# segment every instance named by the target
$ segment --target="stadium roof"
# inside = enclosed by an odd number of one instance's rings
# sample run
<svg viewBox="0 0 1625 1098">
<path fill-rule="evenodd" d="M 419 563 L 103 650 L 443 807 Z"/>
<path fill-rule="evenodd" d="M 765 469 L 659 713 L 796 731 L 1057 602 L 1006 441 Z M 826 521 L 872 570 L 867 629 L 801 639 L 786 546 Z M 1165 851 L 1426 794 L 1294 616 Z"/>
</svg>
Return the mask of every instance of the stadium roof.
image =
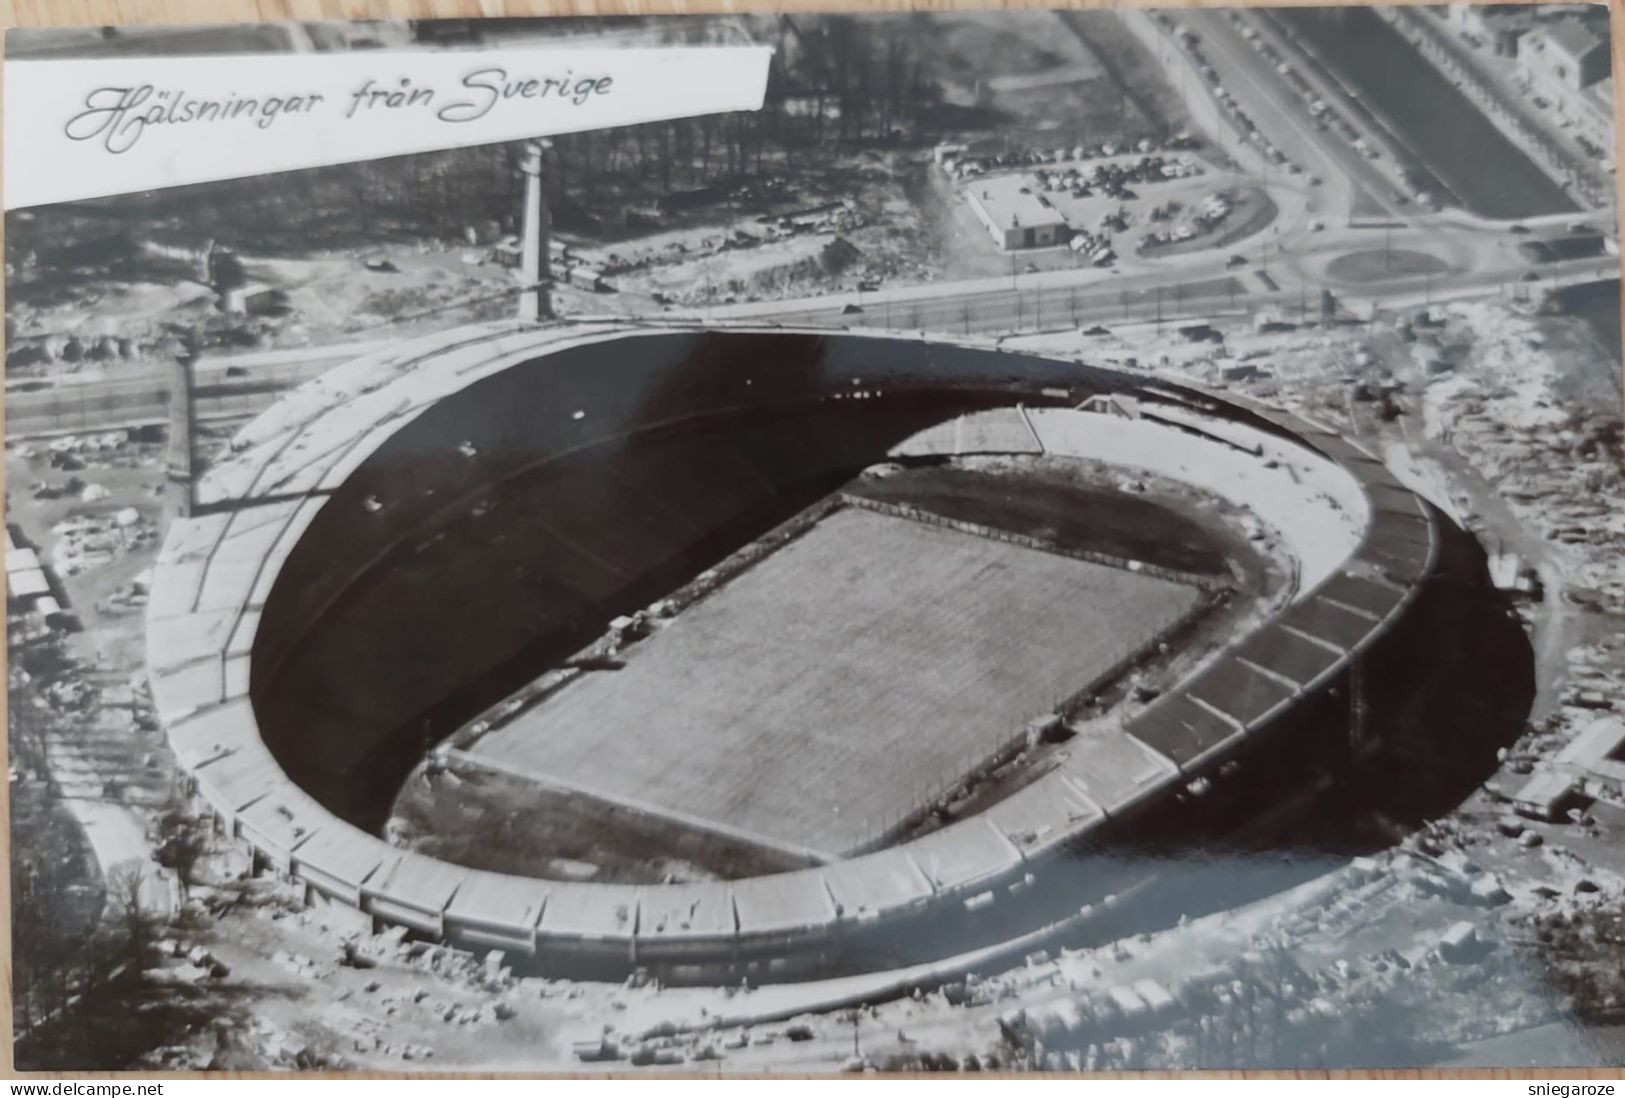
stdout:
<svg viewBox="0 0 1625 1098">
<path fill-rule="evenodd" d="M 431 340 L 448 344 L 434 353 L 396 354 L 343 368 L 296 392 L 238 436 L 240 447 L 206 477 L 208 493 L 233 509 L 177 522 L 160 558 L 149 608 L 149 653 L 154 699 L 177 755 L 215 809 L 241 823 L 240 838 L 290 863 L 292 874 L 392 921 L 405 917 L 393 907 L 445 912 L 445 936 L 457 940 L 453 918 L 566 939 L 600 939 L 600 958 L 632 957 L 619 946 L 653 939 L 683 959 L 722 957 L 732 936 L 806 928 L 829 934 L 865 918 L 911 916 L 936 899 L 955 904 L 973 888 L 986 888 L 1064 834 L 1178 782 L 1181 770 L 1247 733 L 1241 723 L 1267 711 L 1296 684 L 1319 677 L 1378 632 L 1396 597 L 1426 575 L 1432 558 L 1432 516 L 1361 452 L 1328 455 L 1354 471 L 1359 516 L 1370 503 L 1370 536 L 1354 564 L 1344 554 L 1327 566 L 1332 580 L 1305 590 L 1295 608 L 1213 669 L 1166 695 L 1125 729 L 1079 725 L 1055 772 L 987 812 L 902 846 L 793 872 L 742 881 L 652 885 L 524 880 L 434 861 L 390 846 L 341 818 L 292 785 L 259 736 L 248 691 L 246 657 L 266 591 L 331 485 L 341 481 L 401 423 L 439 398 L 556 345 L 625 338 L 622 329 L 573 329 L 564 337 L 490 327 Z M 1102 429 L 1141 433 L 1151 425 L 1076 421 L 1066 409 L 1040 409 L 1056 438 L 1095 437 Z M 959 444 L 987 445 L 1040 432 L 1003 412 L 985 433 L 959 424 Z M 879 338 L 818 334 L 868 354 Z M 1241 462 L 1232 437 L 1203 451 Z M 1281 416 L 1291 432 L 1314 432 L 1313 425 L 1260 409 L 1259 417 Z M 685 938 L 718 947 L 707 955 Z M 1371 577 L 1393 575 L 1395 586 Z"/>
</svg>

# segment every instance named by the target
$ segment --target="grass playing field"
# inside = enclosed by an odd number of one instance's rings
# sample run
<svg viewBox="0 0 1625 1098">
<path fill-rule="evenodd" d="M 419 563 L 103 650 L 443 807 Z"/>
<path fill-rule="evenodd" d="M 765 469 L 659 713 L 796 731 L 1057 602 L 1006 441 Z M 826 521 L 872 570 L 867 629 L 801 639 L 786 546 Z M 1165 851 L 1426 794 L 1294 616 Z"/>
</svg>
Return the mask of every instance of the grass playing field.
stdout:
<svg viewBox="0 0 1625 1098">
<path fill-rule="evenodd" d="M 624 668 L 591 673 L 474 746 L 474 752 L 507 769 L 779 846 L 836 854 L 860 845 L 976 763 L 1019 728 L 1195 606 L 1197 590 L 1152 577 L 857 509 L 842 509 L 627 650 Z"/>
</svg>

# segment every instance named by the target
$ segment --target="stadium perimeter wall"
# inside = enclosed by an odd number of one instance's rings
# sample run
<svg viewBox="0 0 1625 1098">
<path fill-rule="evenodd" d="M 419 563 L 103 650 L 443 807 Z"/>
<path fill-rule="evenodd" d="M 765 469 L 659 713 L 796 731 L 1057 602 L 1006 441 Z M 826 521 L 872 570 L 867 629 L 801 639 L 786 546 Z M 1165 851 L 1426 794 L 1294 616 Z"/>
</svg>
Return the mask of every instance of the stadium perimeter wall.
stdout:
<svg viewBox="0 0 1625 1098">
<path fill-rule="evenodd" d="M 888 968 L 1003 933 L 1069 856 L 1105 841 L 1201 777 L 1290 733 L 1289 715 L 1336 689 L 1404 616 L 1435 567 L 1439 518 L 1369 453 L 1320 426 L 1275 410 L 1125 375 L 973 345 L 843 333 L 583 325 L 542 328 L 500 323 L 465 329 L 369 356 L 306 385 L 248 427 L 201 487 L 202 512 L 172 527 L 155 574 L 147 626 L 152 693 L 178 759 L 225 831 L 250 851 L 257 864 L 375 917 L 463 947 L 502 949 L 556 971 L 616 979 L 642 967 L 690 980 L 771 979 Z M 1325 465 L 1341 539 L 1304 547 L 1303 587 L 1289 607 L 1118 729 L 1079 743 L 1066 762 L 991 809 L 906 844 L 813 869 L 731 881 L 646 886 L 541 880 L 468 869 L 395 848 L 344 820 L 290 780 L 261 735 L 250 690 L 258 629 L 284 561 L 369 457 L 440 401 L 512 370 L 546 385 L 551 363 L 579 354 L 654 371 L 696 355 L 725 353 L 768 378 L 777 363 L 793 365 L 798 389 L 844 393 L 858 383 L 878 391 L 971 382 L 1008 384 L 1011 405 L 1069 386 L 1068 400 L 1096 392 L 1134 393 L 1205 421 L 1243 425 L 1300 462 Z M 1100 427 L 1098 415 L 1029 407 L 1003 413 L 1025 418 L 1041 448 L 1111 459 L 1077 415 Z M 1290 543 L 1293 512 L 1274 518 Z M 548 393 L 567 412 L 572 393 Z"/>
</svg>

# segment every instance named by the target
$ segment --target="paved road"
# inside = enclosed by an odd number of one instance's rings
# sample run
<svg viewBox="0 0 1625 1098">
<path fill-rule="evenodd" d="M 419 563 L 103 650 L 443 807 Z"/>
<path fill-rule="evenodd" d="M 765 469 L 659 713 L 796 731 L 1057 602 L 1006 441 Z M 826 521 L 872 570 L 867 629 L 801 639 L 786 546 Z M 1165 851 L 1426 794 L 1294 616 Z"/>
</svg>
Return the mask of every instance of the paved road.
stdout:
<svg viewBox="0 0 1625 1098">
<path fill-rule="evenodd" d="M 1266 136 L 1290 159 L 1304 167 L 1308 174 L 1320 177 L 1327 192 L 1327 218 L 1345 221 L 1373 203 L 1397 218 L 1401 215 L 1387 196 L 1393 186 L 1371 165 L 1329 131 L 1318 131 L 1302 103 L 1301 94 L 1267 63 L 1266 59 L 1244 38 L 1225 12 L 1192 9 L 1181 16 L 1200 40 L 1200 47 L 1225 87 Z"/>
<path fill-rule="evenodd" d="M 1583 639 L 1576 628 L 1578 612 L 1563 595 L 1571 569 L 1561 550 L 1515 513 L 1505 497 L 1475 467 L 1452 448 L 1431 442 L 1417 444 L 1422 455 L 1438 464 L 1467 497 L 1481 528 L 1480 540 L 1496 550 L 1515 553 L 1539 572 L 1546 596 L 1529 607 L 1536 673 L 1536 693 L 1529 717 L 1537 721 L 1561 708 L 1561 689 L 1569 675 L 1568 651 Z"/>
<path fill-rule="evenodd" d="M 1384 246 L 1380 232 L 1350 229 L 1316 235 L 1310 248 L 1269 253 L 1262 278 L 1257 260 L 1230 271 L 1223 256 L 1185 259 L 1176 269 L 1180 278 L 1161 273 L 1116 276 L 1090 269 L 904 288 L 873 294 L 850 294 L 668 314 L 671 318 L 897 331 L 927 330 L 952 335 L 1027 333 L 1101 325 L 1250 316 L 1267 307 L 1294 314 L 1299 307 L 1317 308 L 1319 290 L 1330 284 L 1323 266 L 1339 253 Z M 6 432 L 14 439 L 166 422 L 169 380 L 162 372 L 149 370 L 129 376 L 70 377 L 38 392 L 11 386 L 6 398 Z M 1441 221 L 1426 228 L 1393 231 L 1390 246 L 1444 252 L 1454 261 L 1483 266 L 1435 276 L 1401 276 L 1334 288 L 1341 302 L 1359 313 L 1375 302 L 1394 308 L 1499 293 L 1518 283 L 1532 268 L 1513 249 L 1485 239 L 1481 229 L 1454 228 Z M 379 345 L 370 343 L 225 358 L 200 364 L 199 413 L 204 420 L 257 415 L 286 390 Z M 1591 258 L 1539 266 L 1542 287 L 1592 279 L 1616 269 L 1612 258 Z"/>
<path fill-rule="evenodd" d="M 121 371 L 85 371 L 45 383 L 29 381 L 7 384 L 5 404 L 7 437 L 12 438 L 143 425 L 166 422 L 170 374 L 162 368 L 150 367 Z M 206 420 L 257 413 L 270 405 L 277 395 L 340 364 L 387 346 L 390 341 L 379 340 L 249 354 L 221 356 L 198 363 L 197 372 L 199 415 Z"/>
<path fill-rule="evenodd" d="M 896 330 L 926 329 L 953 334 L 981 334 L 1064 329 L 1075 325 L 1202 316 L 1225 311 L 1244 312 L 1258 303 L 1248 301 L 1249 288 L 1236 278 L 1219 276 L 1165 285 L 1147 279 L 1089 285 L 1076 279 L 1030 283 L 1023 279 L 1014 291 L 1007 280 L 962 291 L 944 284 L 939 293 L 915 296 L 848 295 L 748 310 L 720 309 L 693 314 L 669 314 L 674 318 Z M 169 380 L 162 372 L 146 371 L 136 375 L 79 381 L 70 378 L 41 391 L 10 390 L 6 402 L 6 430 L 9 438 L 24 438 L 166 422 Z M 201 371 L 198 405 L 200 418 L 207 420 L 254 414 L 270 406 L 282 392 L 352 357 L 312 350 L 305 359 L 260 367 L 244 356 L 235 361 L 243 376 L 224 377 L 220 370 Z"/>
<path fill-rule="evenodd" d="M 1544 538 L 1542 531 L 1518 515 L 1503 494 L 1466 458 L 1450 445 L 1424 437 L 1418 426 L 1422 419 L 1419 400 L 1402 394 L 1398 399 L 1404 414 L 1388 425 L 1367 410 L 1362 413 L 1351 410 L 1356 435 L 1362 435 L 1367 446 L 1380 453 L 1394 474 L 1413 490 L 1429 499 L 1463 526 L 1475 530 L 1476 536 L 1490 551 L 1515 553 L 1540 573 L 1547 597 L 1529 606 L 1536 689 L 1529 717 L 1536 721 L 1560 708 L 1562 687 L 1569 674 L 1567 652 L 1582 640 L 1578 611 L 1562 597 L 1570 567 L 1561 548 Z M 1425 386 L 1426 378 L 1413 364 L 1398 371 L 1414 392 Z"/>
</svg>

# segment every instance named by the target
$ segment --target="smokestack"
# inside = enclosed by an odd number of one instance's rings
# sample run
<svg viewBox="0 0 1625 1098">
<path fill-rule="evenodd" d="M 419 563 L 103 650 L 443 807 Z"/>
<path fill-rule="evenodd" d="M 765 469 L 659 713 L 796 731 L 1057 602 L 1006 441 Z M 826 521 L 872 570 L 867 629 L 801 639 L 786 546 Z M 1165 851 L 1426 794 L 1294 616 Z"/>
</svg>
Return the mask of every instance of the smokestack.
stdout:
<svg viewBox="0 0 1625 1098">
<path fill-rule="evenodd" d="M 191 515 L 195 506 L 195 485 L 197 469 L 195 383 L 195 365 L 200 356 L 198 342 L 194 335 L 182 338 L 174 353 L 167 391 L 168 419 L 168 451 L 166 457 L 167 475 L 175 517 L 184 518 Z"/>
<path fill-rule="evenodd" d="M 518 314 L 520 320 L 536 322 L 552 319 L 550 253 L 551 218 L 546 192 L 551 188 L 553 145 L 549 140 L 525 141 L 521 165 L 525 178 L 523 222 L 523 239 L 520 272 L 521 287 Z"/>
</svg>

